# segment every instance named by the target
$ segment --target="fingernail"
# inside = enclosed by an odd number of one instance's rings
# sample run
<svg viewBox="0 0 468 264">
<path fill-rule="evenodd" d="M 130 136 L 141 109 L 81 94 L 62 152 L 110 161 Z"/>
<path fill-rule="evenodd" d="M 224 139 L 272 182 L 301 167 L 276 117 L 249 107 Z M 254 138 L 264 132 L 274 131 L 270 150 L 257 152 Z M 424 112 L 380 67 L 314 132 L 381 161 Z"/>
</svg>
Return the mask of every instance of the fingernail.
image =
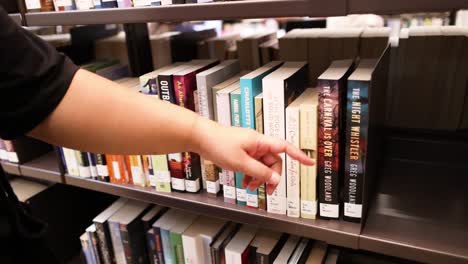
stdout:
<svg viewBox="0 0 468 264">
<path fill-rule="evenodd" d="M 254 190 L 258 189 L 253 186 L 249 185 L 248 187 L 251 192 L 256 191 Z"/>
<path fill-rule="evenodd" d="M 280 180 L 280 176 L 281 177 L 277 172 L 273 172 L 273 173 L 268 182 L 268 183 L 272 185 L 276 185 L 279 184 Z"/>
</svg>

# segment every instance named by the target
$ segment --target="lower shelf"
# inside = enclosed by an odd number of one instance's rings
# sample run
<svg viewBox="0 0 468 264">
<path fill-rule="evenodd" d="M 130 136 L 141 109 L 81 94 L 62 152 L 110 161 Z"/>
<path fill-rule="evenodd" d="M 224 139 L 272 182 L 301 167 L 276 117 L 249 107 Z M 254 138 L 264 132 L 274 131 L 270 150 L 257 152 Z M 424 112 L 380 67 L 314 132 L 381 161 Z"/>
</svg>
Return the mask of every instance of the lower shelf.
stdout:
<svg viewBox="0 0 468 264">
<path fill-rule="evenodd" d="M 428 263 L 468 263 L 468 227 L 466 223 L 468 216 L 468 201 L 467 197 L 468 183 L 468 165 L 447 167 L 432 163 L 424 163 L 405 160 L 389 160 L 385 164 L 378 189 L 372 205 L 368 213 L 368 217 L 359 241 L 359 248 L 367 250 Z"/>
<path fill-rule="evenodd" d="M 255 225 L 268 229 L 279 231 L 325 241 L 331 244 L 351 248 L 357 249 L 360 230 L 360 225 L 343 221 L 327 220 L 312 220 L 287 217 L 287 216 L 271 214 L 261 210 L 244 207 L 233 204 L 225 203 L 222 197 L 213 198 L 208 196 L 205 192 L 196 194 L 171 192 L 173 193 L 160 193 L 149 187 L 142 187 L 131 185 L 125 185 L 102 182 L 94 180 L 70 176 L 65 176 L 65 180 L 66 184 L 94 190 L 152 203 L 168 206 L 207 215 L 211 215 L 233 221 L 243 223 Z"/>
</svg>

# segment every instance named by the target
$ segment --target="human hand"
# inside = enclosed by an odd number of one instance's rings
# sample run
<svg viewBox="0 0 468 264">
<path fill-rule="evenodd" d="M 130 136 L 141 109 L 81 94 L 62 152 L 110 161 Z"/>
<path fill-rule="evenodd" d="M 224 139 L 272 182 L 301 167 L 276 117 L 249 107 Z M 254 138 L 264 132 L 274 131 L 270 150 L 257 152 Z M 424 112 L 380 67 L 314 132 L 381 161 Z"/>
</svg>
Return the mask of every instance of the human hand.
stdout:
<svg viewBox="0 0 468 264">
<path fill-rule="evenodd" d="M 280 181 L 283 163 L 279 154 L 284 153 L 306 165 L 314 165 L 314 163 L 309 157 L 296 147 L 283 140 L 263 135 L 251 129 L 222 126 L 215 122 L 200 117 L 195 123 L 192 140 L 192 144 L 195 152 L 225 169 L 244 173 L 244 178 L 242 186 L 254 190 L 266 181 L 266 192 L 271 195 Z"/>
</svg>

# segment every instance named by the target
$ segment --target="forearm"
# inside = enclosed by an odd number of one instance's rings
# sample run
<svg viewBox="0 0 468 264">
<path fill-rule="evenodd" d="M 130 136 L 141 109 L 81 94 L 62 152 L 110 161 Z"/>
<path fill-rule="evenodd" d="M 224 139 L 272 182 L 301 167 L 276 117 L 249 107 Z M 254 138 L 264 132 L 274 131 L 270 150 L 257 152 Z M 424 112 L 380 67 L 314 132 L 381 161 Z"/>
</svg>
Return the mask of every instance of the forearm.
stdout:
<svg viewBox="0 0 468 264">
<path fill-rule="evenodd" d="M 30 133 L 32 136 L 54 144 L 71 148 L 99 153 L 120 154 L 152 154 L 188 151 L 196 151 L 195 143 L 191 141 L 193 131 L 199 118 L 197 114 L 177 106 L 137 93 L 108 80 L 86 71 L 80 69 L 75 76 L 66 95 L 53 113 Z"/>
</svg>

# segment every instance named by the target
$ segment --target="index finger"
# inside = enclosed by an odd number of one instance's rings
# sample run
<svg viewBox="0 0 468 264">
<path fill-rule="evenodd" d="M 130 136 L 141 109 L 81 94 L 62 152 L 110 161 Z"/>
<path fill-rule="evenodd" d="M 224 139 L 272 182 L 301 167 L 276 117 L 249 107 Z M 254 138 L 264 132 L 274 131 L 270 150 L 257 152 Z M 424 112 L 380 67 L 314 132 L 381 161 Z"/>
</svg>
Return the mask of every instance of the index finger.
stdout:
<svg viewBox="0 0 468 264">
<path fill-rule="evenodd" d="M 304 165 L 308 165 L 311 166 L 315 164 L 313 160 L 310 158 L 302 151 L 298 148 L 288 142 L 284 140 L 279 139 L 267 136 L 264 137 L 264 141 L 269 147 L 271 152 L 277 154 L 281 153 L 285 153 L 290 157 L 304 164 Z"/>
</svg>

